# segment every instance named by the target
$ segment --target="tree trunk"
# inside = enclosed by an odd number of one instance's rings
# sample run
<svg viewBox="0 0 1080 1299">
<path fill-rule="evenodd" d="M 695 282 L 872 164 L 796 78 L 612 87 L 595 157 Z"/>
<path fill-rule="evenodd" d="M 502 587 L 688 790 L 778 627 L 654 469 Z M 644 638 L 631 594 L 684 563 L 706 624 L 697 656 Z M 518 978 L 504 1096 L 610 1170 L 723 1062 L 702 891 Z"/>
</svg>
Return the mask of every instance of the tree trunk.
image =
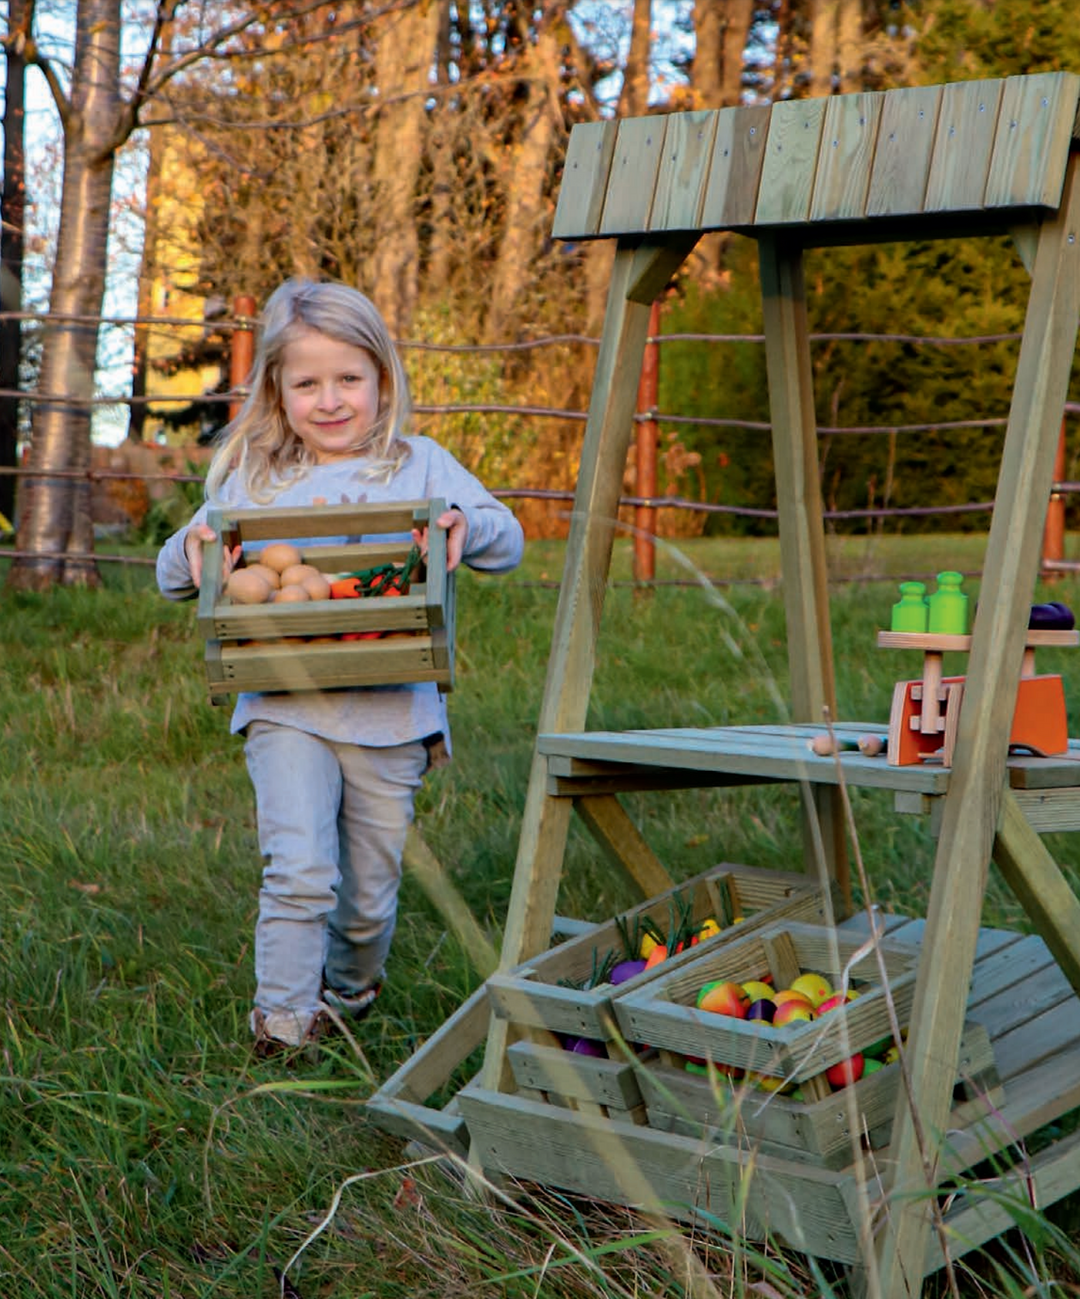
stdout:
<svg viewBox="0 0 1080 1299">
<path fill-rule="evenodd" d="M 425 95 L 436 48 L 442 6 L 447 0 L 418 0 L 413 7 L 392 11 L 381 21 L 376 56 L 376 84 L 381 102 L 376 126 L 372 194 L 376 228 L 373 282 L 369 291 L 385 317 L 392 336 L 401 337 L 409 327 L 418 297 L 419 245 L 415 196 L 424 134 Z"/>
<path fill-rule="evenodd" d="M 530 266 L 552 217 L 544 202 L 545 184 L 556 130 L 562 113 L 557 99 L 560 49 L 554 25 L 545 21 L 539 29 L 535 45 L 528 48 L 522 59 L 521 72 L 526 88 L 522 136 L 516 145 L 506 187 L 507 207 L 504 231 L 495 265 L 492 300 L 485 333 L 489 341 L 499 340 L 523 291 L 531 277 Z"/>
<path fill-rule="evenodd" d="M 863 89 L 863 48 L 864 32 L 862 0 L 839 0 L 837 27 L 837 60 L 840 81 L 839 93 L 857 93 Z"/>
<path fill-rule="evenodd" d="M 811 97 L 822 97 L 832 95 L 834 88 L 834 79 L 838 71 L 838 51 L 837 47 L 839 7 L 840 0 L 813 0 L 811 15 L 811 28 L 809 57 L 811 78 L 810 93 Z"/>
<path fill-rule="evenodd" d="M 695 106 L 701 109 L 716 109 L 724 106 L 722 92 L 723 59 L 726 0 L 695 0 L 693 15 L 695 42 L 692 70 L 692 78 Z"/>
<path fill-rule="evenodd" d="M 26 66 L 20 48 L 9 47 L 6 57 L 6 78 L 3 122 L 4 144 L 3 185 L 0 197 L 0 311 L 18 313 L 22 311 L 22 281 L 25 222 L 24 91 Z M 17 467 L 19 398 L 14 394 L 18 391 L 22 333 L 21 320 L 16 315 L 0 319 L 0 469 Z M 13 475 L 0 474 L 0 512 L 10 521 L 15 515 L 16 480 Z M 8 31 L 16 33 L 27 20 L 25 0 L 9 0 Z"/>
<path fill-rule="evenodd" d="M 746 47 L 753 16 L 755 0 L 727 0 L 727 21 L 723 39 L 722 106 L 736 106 L 741 102 L 744 61 Z"/>
<path fill-rule="evenodd" d="M 631 39 L 617 111 L 619 117 L 641 116 L 646 113 L 648 105 L 651 44 L 651 0 L 634 0 Z"/>
<path fill-rule="evenodd" d="M 39 385 L 42 396 L 34 412 L 29 466 L 32 472 L 21 501 L 18 547 L 32 556 L 14 561 L 7 583 L 17 588 L 43 590 L 55 584 L 96 585 L 101 582 L 94 560 L 75 556 L 93 551 L 89 479 L 81 475 L 89 468 L 91 417 L 97 344 L 97 319 L 101 314 L 105 282 L 115 139 L 119 122 L 120 0 L 79 0 L 71 109 L 64 121 L 63 193 L 48 326 L 44 335 Z"/>
</svg>

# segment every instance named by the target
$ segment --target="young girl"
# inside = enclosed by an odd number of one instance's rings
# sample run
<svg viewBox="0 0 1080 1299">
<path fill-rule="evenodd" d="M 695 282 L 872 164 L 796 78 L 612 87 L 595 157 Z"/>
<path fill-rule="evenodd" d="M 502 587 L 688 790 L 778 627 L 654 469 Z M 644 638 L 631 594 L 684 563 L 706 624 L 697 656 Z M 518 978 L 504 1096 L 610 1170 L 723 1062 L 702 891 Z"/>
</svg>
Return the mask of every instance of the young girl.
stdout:
<svg viewBox="0 0 1080 1299">
<path fill-rule="evenodd" d="M 368 1010 L 379 990 L 394 929 L 403 850 L 417 789 L 433 752 L 449 741 L 445 701 L 435 684 L 327 691 L 238 695 L 230 729 L 244 735 L 247 766 L 255 790 L 258 833 L 264 867 L 255 937 L 256 993 L 251 1025 L 259 1053 L 302 1046 L 316 1037 L 328 1004 L 341 1016 L 359 1017 Z M 462 563 L 491 573 L 513 569 L 523 556 L 523 533 L 516 519 L 454 457 L 426 436 L 406 436 L 410 407 L 405 373 L 383 320 L 367 296 L 342 284 L 301 280 L 286 281 L 266 302 L 248 398 L 228 428 L 207 473 L 207 501 L 237 507 L 294 506 L 440 498 L 453 504 L 434 523 L 447 531 L 448 570 Z M 158 587 L 170 599 L 190 598 L 201 583 L 202 542 L 215 539 L 203 507 L 162 547 L 157 564 Z"/>
</svg>

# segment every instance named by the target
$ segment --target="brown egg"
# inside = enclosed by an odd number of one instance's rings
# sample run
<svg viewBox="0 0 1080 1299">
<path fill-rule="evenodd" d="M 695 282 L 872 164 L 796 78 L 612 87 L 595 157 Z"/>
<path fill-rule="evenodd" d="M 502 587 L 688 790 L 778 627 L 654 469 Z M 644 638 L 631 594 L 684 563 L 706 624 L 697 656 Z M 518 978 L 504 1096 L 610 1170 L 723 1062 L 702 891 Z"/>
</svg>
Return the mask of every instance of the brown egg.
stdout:
<svg viewBox="0 0 1080 1299">
<path fill-rule="evenodd" d="M 268 545 L 259 552 L 258 558 L 260 562 L 273 569 L 280 574 L 289 567 L 302 563 L 302 555 L 299 549 L 290 543 L 284 542 L 276 542 Z"/>
<path fill-rule="evenodd" d="M 280 576 L 277 571 L 260 562 L 255 562 L 247 565 L 247 569 L 260 575 L 269 585 L 271 589 L 275 589 L 280 586 Z"/>
<path fill-rule="evenodd" d="M 331 598 L 331 590 L 329 580 L 321 573 L 313 571 L 310 575 L 306 575 L 302 580 L 301 584 L 307 590 L 311 600 L 327 600 Z"/>
<path fill-rule="evenodd" d="M 229 577 L 225 587 L 225 594 L 236 603 L 245 604 L 253 604 L 265 602 L 270 598 L 272 588 L 263 576 L 249 567 L 236 569 Z"/>
<path fill-rule="evenodd" d="M 271 599 L 277 603 L 287 603 L 308 601 L 310 597 L 307 591 L 302 585 L 297 584 L 283 585 L 279 590 L 272 593 Z"/>
<path fill-rule="evenodd" d="M 281 585 L 302 584 L 305 577 L 312 574 L 319 574 L 319 570 L 310 564 L 300 563 L 289 566 L 281 572 Z"/>
</svg>

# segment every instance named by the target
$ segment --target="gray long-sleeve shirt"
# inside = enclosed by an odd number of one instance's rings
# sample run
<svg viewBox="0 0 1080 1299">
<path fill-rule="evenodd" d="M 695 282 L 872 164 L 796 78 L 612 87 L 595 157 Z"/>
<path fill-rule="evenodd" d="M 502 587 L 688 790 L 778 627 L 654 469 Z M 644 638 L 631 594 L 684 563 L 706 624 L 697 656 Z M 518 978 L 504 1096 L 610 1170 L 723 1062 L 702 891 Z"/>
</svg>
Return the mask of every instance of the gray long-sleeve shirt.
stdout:
<svg viewBox="0 0 1080 1299">
<path fill-rule="evenodd" d="M 316 499 L 327 504 L 381 504 L 395 501 L 440 498 L 464 513 L 468 526 L 462 561 L 474 569 L 495 573 L 517 567 L 523 555 L 523 532 L 515 516 L 447 451 L 426 436 L 407 438 L 410 456 L 389 482 L 371 481 L 361 476 L 361 460 L 343 460 L 318 465 L 275 495 L 273 507 L 313 506 Z M 445 700 L 434 682 L 409 685 L 291 693 L 240 693 L 231 722 L 232 733 L 241 732 L 251 721 L 260 720 L 282 723 L 334 741 L 381 747 L 420 740 L 441 733 L 449 740 Z M 157 559 L 157 582 L 162 593 L 170 599 L 184 599 L 196 594 L 183 543 L 189 527 L 206 520 L 207 506 L 203 504 L 190 522 L 166 541 Z M 223 489 L 223 504 L 238 508 L 255 506 L 232 477 Z"/>
</svg>

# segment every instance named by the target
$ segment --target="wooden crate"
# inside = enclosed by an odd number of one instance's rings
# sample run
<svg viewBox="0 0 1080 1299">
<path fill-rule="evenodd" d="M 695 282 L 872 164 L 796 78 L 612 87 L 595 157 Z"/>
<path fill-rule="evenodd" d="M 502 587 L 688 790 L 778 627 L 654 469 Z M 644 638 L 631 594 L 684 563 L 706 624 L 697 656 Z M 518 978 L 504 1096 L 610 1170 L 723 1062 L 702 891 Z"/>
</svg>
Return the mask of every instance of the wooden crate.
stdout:
<svg viewBox="0 0 1080 1299">
<path fill-rule="evenodd" d="M 511 972 L 490 976 L 487 986 L 494 1012 L 510 1022 L 559 1034 L 611 1041 L 620 1033 L 611 1006 L 619 998 L 650 985 L 658 976 L 683 969 L 686 963 L 729 942 L 733 932 L 745 935 L 786 918 L 823 921 L 827 904 L 821 889 L 804 875 L 723 863 L 532 959 Z M 617 986 L 605 982 L 589 988 L 575 987 L 588 979 L 608 951 L 622 951 L 619 921 L 629 924 L 647 915 L 663 929 L 680 901 L 688 900 L 694 921 L 742 915 L 741 922 Z"/>
<path fill-rule="evenodd" d="M 449 691 L 454 679 L 454 580 L 446 571 L 446 532 L 430 527 L 427 560 L 406 596 L 307 601 L 295 604 L 236 604 L 223 594 L 223 550 L 242 545 L 241 564 L 254 561 L 259 543 L 288 540 L 300 548 L 304 561 L 328 575 L 343 574 L 390 562 L 402 563 L 410 552 L 412 528 L 424 528 L 447 508 L 441 499 L 379 506 L 360 505 L 209 511 L 208 522 L 219 538 L 205 547 L 198 610 L 199 629 L 206 641 L 205 662 L 211 701 L 219 704 L 235 691 L 291 691 L 432 682 Z M 376 633 L 378 638 L 343 640 L 343 634 Z"/>
<path fill-rule="evenodd" d="M 789 923 L 725 942 L 613 1002 L 613 1012 L 626 1041 L 759 1074 L 795 1085 L 816 1081 L 827 1068 L 891 1034 L 890 1000 L 901 1028 L 906 1026 L 914 994 L 916 952 L 882 938 L 878 946 L 888 975 L 887 985 L 881 982 L 877 960 L 864 939 L 818 925 Z M 852 969 L 848 985 L 860 992 L 858 998 L 811 1021 L 780 1026 L 698 1010 L 694 1004 L 701 987 L 710 981 L 768 979 L 780 990 L 801 972 L 818 972 L 839 988 L 843 968 L 862 951 L 864 956 Z M 813 1097 L 825 1095 L 820 1087 Z"/>
<path fill-rule="evenodd" d="M 635 1078 L 650 1127 L 837 1169 L 850 1165 L 858 1149 L 880 1150 L 888 1144 L 901 1080 L 899 1063 L 891 1063 L 851 1085 L 812 1101 L 765 1091 L 752 1084 L 714 1073 L 712 1077 L 697 1075 L 658 1059 L 635 1070 Z M 988 1032 L 980 1023 L 968 1022 L 962 1039 L 950 1126 L 954 1130 L 970 1125 L 998 1106 L 1004 1097 Z"/>
</svg>

